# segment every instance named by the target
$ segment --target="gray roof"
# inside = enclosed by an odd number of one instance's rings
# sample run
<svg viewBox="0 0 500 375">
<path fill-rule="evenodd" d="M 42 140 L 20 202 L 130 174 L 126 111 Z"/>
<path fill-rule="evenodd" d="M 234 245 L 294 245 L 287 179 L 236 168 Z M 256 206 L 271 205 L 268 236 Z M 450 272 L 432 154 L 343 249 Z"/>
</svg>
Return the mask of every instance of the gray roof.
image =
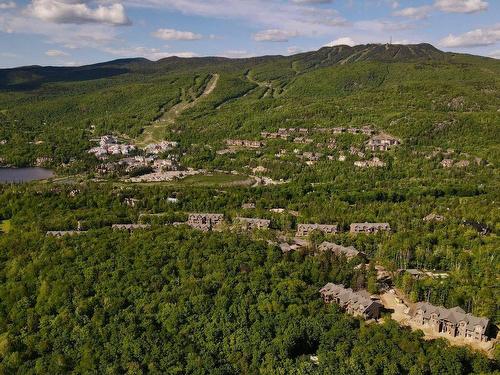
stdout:
<svg viewBox="0 0 500 375">
<path fill-rule="evenodd" d="M 321 243 L 319 247 L 320 252 L 326 251 L 330 251 L 336 254 L 337 255 L 343 254 L 347 257 L 349 258 L 357 256 L 361 254 L 364 255 L 364 254 L 356 249 L 352 246 L 346 247 L 333 243 L 325 241 L 326 242 Z"/>
<path fill-rule="evenodd" d="M 361 306 L 365 312 L 372 304 L 378 304 L 378 302 L 372 300 L 370 294 L 365 290 L 358 291 L 354 291 L 350 288 L 346 289 L 343 285 L 339 285 L 331 283 L 327 283 L 324 287 L 320 289 L 320 293 L 324 295 L 334 296 L 339 299 L 341 305 L 344 305 L 350 303 L 353 308 L 357 309 Z"/>
<path fill-rule="evenodd" d="M 439 319 L 448 321 L 454 324 L 458 324 L 461 322 L 467 322 L 467 329 L 472 330 L 477 326 L 481 327 L 482 334 L 483 332 L 484 334 L 489 324 L 489 319 L 481 317 L 476 317 L 466 312 L 459 307 L 450 308 L 450 309 L 440 306 L 435 306 L 427 302 L 419 302 L 414 305 L 410 312 L 412 316 L 416 315 L 417 311 L 421 310 L 423 312 L 423 316 L 428 319 L 431 314 L 437 314 Z"/>
</svg>

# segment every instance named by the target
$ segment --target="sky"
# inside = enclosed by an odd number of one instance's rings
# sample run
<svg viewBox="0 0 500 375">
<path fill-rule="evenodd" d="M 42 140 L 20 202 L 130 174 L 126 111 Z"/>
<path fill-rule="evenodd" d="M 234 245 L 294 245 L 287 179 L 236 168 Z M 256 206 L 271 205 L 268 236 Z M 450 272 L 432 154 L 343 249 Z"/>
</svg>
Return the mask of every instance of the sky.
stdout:
<svg viewBox="0 0 500 375">
<path fill-rule="evenodd" d="M 0 68 L 30 65 L 75 66 L 128 57 L 144 57 L 154 60 L 176 55 L 181 57 L 204 56 L 221 56 L 237 58 L 275 54 L 288 55 L 338 44 L 395 43 L 411 44 L 426 42 L 446 51 L 453 51 L 500 58 L 500 0 L 0 0 Z"/>
</svg>

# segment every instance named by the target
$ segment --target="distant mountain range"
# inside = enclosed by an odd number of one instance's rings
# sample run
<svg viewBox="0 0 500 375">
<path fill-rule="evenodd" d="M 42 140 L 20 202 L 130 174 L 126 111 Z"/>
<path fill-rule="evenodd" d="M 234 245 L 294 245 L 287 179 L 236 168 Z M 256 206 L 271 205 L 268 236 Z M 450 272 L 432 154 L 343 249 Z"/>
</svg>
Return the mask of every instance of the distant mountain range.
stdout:
<svg viewBox="0 0 500 375">
<path fill-rule="evenodd" d="M 387 44 L 372 44 L 353 46 L 342 45 L 331 47 L 324 47 L 316 51 L 306 52 L 288 56 L 266 56 L 247 58 L 233 59 L 222 57 L 195 57 L 191 58 L 169 57 L 154 62 L 144 58 L 133 58 L 123 59 L 77 67 L 28 66 L 5 69 L 0 69 L 0 88 L 7 89 L 29 89 L 48 82 L 89 80 L 110 77 L 130 73 L 153 73 L 196 69 L 210 67 L 215 68 L 232 69 L 249 68 L 258 64 L 274 62 L 289 63 L 295 70 L 303 72 L 317 68 L 363 61 L 395 62 L 418 61 L 439 61 L 444 62 L 457 54 L 444 52 L 427 43 L 411 45 Z M 476 56 L 479 60 L 488 58 Z"/>
</svg>

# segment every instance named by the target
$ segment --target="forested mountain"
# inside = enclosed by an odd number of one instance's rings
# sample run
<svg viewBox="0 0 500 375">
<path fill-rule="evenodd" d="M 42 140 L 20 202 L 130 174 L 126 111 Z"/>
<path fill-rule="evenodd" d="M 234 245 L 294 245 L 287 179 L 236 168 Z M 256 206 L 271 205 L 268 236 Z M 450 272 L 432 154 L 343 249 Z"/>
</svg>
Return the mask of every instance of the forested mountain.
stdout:
<svg viewBox="0 0 500 375">
<path fill-rule="evenodd" d="M 500 320 L 499 260 L 500 60 L 441 51 L 430 45 L 372 45 L 327 47 L 291 56 L 267 56 L 244 59 L 171 57 L 155 62 L 140 58 L 119 60 L 79 67 L 23 67 L 0 70 L 0 166 L 44 166 L 57 172 L 54 179 L 26 184 L 0 184 L 0 373 L 255 374 L 485 374 L 498 372 L 499 347 L 481 351 L 451 345 L 444 339 L 431 340 L 393 321 L 389 310 L 378 323 L 352 317 L 333 304 L 324 305 L 318 291 L 327 281 L 377 293 L 387 286 L 376 278 L 381 268 L 409 303 L 424 301 L 488 318 L 494 336 Z M 123 163 L 137 160 L 172 162 L 189 177 L 148 183 L 133 179 L 151 173 L 151 165 L 127 171 Z M 337 224 L 340 233 L 329 234 L 313 231 L 301 249 L 284 254 L 278 245 L 293 238 L 300 223 Z M 204 233 L 180 224 L 193 212 L 223 213 L 226 222 L 219 231 Z M 324 240 L 354 247 L 367 257 L 361 262 L 331 253 L 315 254 Z M 239 216 L 269 219 L 270 230 L 244 231 L 235 226 Z M 390 223 L 389 233 L 349 234 L 351 223 Z M 113 134 L 115 154 L 99 154 L 99 142 Z M 444 277 L 411 278 L 408 269 L 424 270 Z M 138 231 L 111 230 L 113 224 L 144 224 Z M 168 140 L 168 150 L 151 156 L 147 148 Z M 388 150 L 372 144 L 381 137 L 395 142 Z M 73 231 L 55 238 L 50 231 Z M 121 156 L 120 145 L 133 150 Z"/>
</svg>

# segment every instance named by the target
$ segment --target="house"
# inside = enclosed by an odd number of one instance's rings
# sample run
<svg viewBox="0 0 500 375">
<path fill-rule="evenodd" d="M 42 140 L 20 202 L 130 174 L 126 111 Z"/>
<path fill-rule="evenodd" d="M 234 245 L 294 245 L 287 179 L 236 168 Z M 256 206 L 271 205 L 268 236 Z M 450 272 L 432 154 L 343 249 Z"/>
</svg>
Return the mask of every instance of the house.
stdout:
<svg viewBox="0 0 500 375">
<path fill-rule="evenodd" d="M 247 230 L 262 229 L 269 229 L 270 224 L 270 220 L 265 219 L 251 218 L 237 217 L 236 219 L 240 224 L 242 228 Z"/>
<path fill-rule="evenodd" d="M 326 234 L 334 234 L 339 232 L 338 225 L 334 225 L 314 224 L 298 224 L 297 227 L 296 237 L 303 237 L 308 235 L 312 232 L 316 230 L 320 231 Z"/>
<path fill-rule="evenodd" d="M 365 234 L 377 233 L 381 231 L 390 231 L 391 229 L 390 225 L 387 223 L 370 223 L 364 222 L 366 223 L 352 223 L 350 226 L 350 233 L 367 233 Z"/>
<path fill-rule="evenodd" d="M 196 213 L 192 213 L 194 214 L 189 214 L 187 224 L 193 228 L 198 229 L 204 231 L 209 231 L 213 229 L 224 221 L 224 214 Z"/>
<path fill-rule="evenodd" d="M 393 147 L 398 145 L 401 143 L 398 139 L 387 134 L 379 134 L 374 136 L 368 141 L 367 146 L 371 151 L 385 151 L 389 150 Z"/>
<path fill-rule="evenodd" d="M 333 253 L 338 256 L 343 255 L 348 259 L 350 259 L 354 258 L 358 256 L 365 256 L 365 254 L 359 251 L 352 246 L 346 247 L 334 243 L 328 242 L 325 241 L 319 245 L 318 249 L 321 253 L 322 252 L 328 251 Z"/>
<path fill-rule="evenodd" d="M 435 306 L 427 302 L 419 302 L 412 307 L 409 312 L 410 318 L 413 322 L 424 327 L 430 327 L 435 333 L 445 333 L 453 337 L 462 337 L 477 341 L 488 341 L 487 333 L 490 321 L 486 318 L 476 317 L 468 313 L 459 307 L 448 309 L 441 306 Z"/>
<path fill-rule="evenodd" d="M 286 240 L 285 238 L 281 238 L 282 242 L 278 245 L 283 253 L 287 253 L 292 251 L 299 250 L 308 246 L 309 246 L 309 241 L 305 240 L 295 237 L 296 238 Z"/>
<path fill-rule="evenodd" d="M 339 285 L 331 283 L 327 283 L 324 287 L 320 289 L 320 293 L 325 303 L 335 303 L 352 315 L 357 316 L 361 316 L 366 319 L 378 319 L 380 316 L 380 312 L 383 307 L 381 303 L 373 299 L 371 295 L 367 291 L 363 290 L 354 292 L 351 288 L 346 289 L 343 285 Z"/>
</svg>

